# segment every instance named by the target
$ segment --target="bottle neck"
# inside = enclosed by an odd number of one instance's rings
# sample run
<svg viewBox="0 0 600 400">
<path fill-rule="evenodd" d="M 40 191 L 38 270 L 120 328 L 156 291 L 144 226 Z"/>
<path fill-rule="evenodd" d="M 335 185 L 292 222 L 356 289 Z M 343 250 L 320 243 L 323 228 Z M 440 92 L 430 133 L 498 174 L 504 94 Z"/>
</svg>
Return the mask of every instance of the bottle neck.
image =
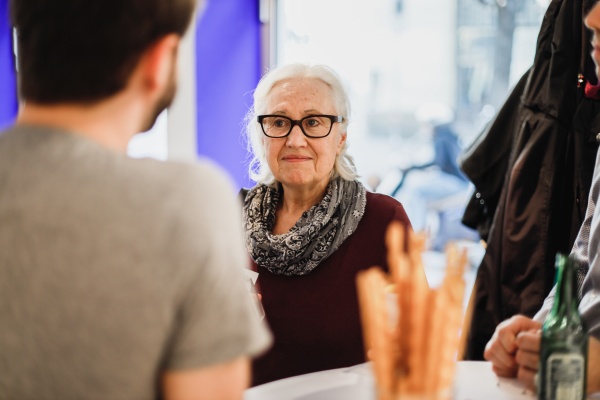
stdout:
<svg viewBox="0 0 600 400">
<path fill-rule="evenodd" d="M 572 311 L 577 309 L 577 299 L 575 298 L 574 277 L 574 265 L 572 260 L 566 256 L 562 255 L 557 255 L 556 265 L 557 267 L 557 284 L 552 313 L 555 314 L 570 314 Z"/>
</svg>

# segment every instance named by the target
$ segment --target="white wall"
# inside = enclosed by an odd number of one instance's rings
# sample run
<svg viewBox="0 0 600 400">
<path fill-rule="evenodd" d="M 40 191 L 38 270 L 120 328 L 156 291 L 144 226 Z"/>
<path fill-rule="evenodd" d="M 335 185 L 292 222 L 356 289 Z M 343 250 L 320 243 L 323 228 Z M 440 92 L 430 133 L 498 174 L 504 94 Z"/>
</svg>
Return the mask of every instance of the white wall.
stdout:
<svg viewBox="0 0 600 400">
<path fill-rule="evenodd" d="M 182 41 L 179 53 L 178 68 L 179 68 L 178 91 L 173 103 L 169 110 L 168 125 L 168 158 L 171 160 L 186 161 L 193 161 L 197 159 L 196 146 L 196 85 L 195 74 L 196 70 L 195 49 L 195 17 L 194 22 L 189 29 Z"/>
<path fill-rule="evenodd" d="M 147 132 L 136 135 L 131 141 L 128 147 L 128 154 L 133 157 L 149 157 L 164 160 L 168 159 L 173 160 L 189 162 L 195 161 L 197 157 L 196 150 L 196 89 L 195 72 L 196 67 L 195 58 L 195 17 L 193 22 L 181 43 L 178 55 L 178 90 L 172 106 L 161 114 L 153 128 Z"/>
</svg>

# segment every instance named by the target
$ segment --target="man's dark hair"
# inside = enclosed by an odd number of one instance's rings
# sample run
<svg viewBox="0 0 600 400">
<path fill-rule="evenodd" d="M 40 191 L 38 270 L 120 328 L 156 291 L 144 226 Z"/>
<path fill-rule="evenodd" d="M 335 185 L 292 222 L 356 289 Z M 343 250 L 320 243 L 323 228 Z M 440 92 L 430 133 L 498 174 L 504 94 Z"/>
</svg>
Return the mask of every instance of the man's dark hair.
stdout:
<svg viewBox="0 0 600 400">
<path fill-rule="evenodd" d="M 92 103 L 115 94 L 124 88 L 143 52 L 158 39 L 170 33 L 183 35 L 189 24 L 196 4 L 195 0 L 11 0 L 11 21 L 17 32 L 17 49 L 19 92 L 21 99 L 43 104 L 71 102 Z"/>
</svg>

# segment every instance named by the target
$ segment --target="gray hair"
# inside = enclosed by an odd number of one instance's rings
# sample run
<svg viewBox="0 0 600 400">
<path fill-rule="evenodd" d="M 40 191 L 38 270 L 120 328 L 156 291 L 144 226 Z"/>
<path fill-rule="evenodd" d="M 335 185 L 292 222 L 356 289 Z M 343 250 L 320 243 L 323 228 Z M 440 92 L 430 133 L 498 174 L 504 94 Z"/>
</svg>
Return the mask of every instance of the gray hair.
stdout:
<svg viewBox="0 0 600 400">
<path fill-rule="evenodd" d="M 338 115 L 343 116 L 344 120 L 340 125 L 340 132 L 347 133 L 347 128 L 350 118 L 350 104 L 349 99 L 341 79 L 333 69 L 324 65 L 314 65 L 295 63 L 272 69 L 262 77 L 255 90 L 253 96 L 254 104 L 247 114 L 245 119 L 247 147 L 251 154 L 251 160 L 249 166 L 249 177 L 258 183 L 272 186 L 276 181 L 268 165 L 263 144 L 263 134 L 256 116 L 267 113 L 266 106 L 267 98 L 273 87 L 280 81 L 296 78 L 316 78 L 328 85 L 331 89 Z M 336 158 L 332 174 L 332 178 L 339 176 L 347 180 L 356 180 L 358 176 L 353 158 L 347 152 L 348 144 L 346 140 L 340 153 Z"/>
</svg>

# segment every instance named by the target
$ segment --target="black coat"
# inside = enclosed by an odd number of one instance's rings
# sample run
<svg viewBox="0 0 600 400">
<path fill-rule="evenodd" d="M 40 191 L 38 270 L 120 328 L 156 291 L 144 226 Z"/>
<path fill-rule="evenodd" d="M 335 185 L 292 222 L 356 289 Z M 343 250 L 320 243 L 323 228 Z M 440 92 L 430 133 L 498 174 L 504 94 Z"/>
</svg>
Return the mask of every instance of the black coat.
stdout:
<svg viewBox="0 0 600 400">
<path fill-rule="evenodd" d="M 462 163 L 463 172 L 475 183 L 476 193 L 465 214 L 464 222 L 487 235 L 487 249 L 477 274 L 473 316 L 465 357 L 469 359 L 482 359 L 484 347 L 499 323 L 516 314 L 533 316 L 554 284 L 554 259 L 557 252 L 569 253 L 585 214 L 597 147 L 596 136 L 600 131 L 600 102 L 584 95 L 585 78 L 590 78 L 595 84 L 588 34 L 582 23 L 583 14 L 594 2 L 589 0 L 554 0 L 550 4 L 543 21 L 538 39 L 534 65 L 516 87 L 498 116 Z M 585 76 L 583 84 L 577 84 L 580 72 Z"/>
</svg>

